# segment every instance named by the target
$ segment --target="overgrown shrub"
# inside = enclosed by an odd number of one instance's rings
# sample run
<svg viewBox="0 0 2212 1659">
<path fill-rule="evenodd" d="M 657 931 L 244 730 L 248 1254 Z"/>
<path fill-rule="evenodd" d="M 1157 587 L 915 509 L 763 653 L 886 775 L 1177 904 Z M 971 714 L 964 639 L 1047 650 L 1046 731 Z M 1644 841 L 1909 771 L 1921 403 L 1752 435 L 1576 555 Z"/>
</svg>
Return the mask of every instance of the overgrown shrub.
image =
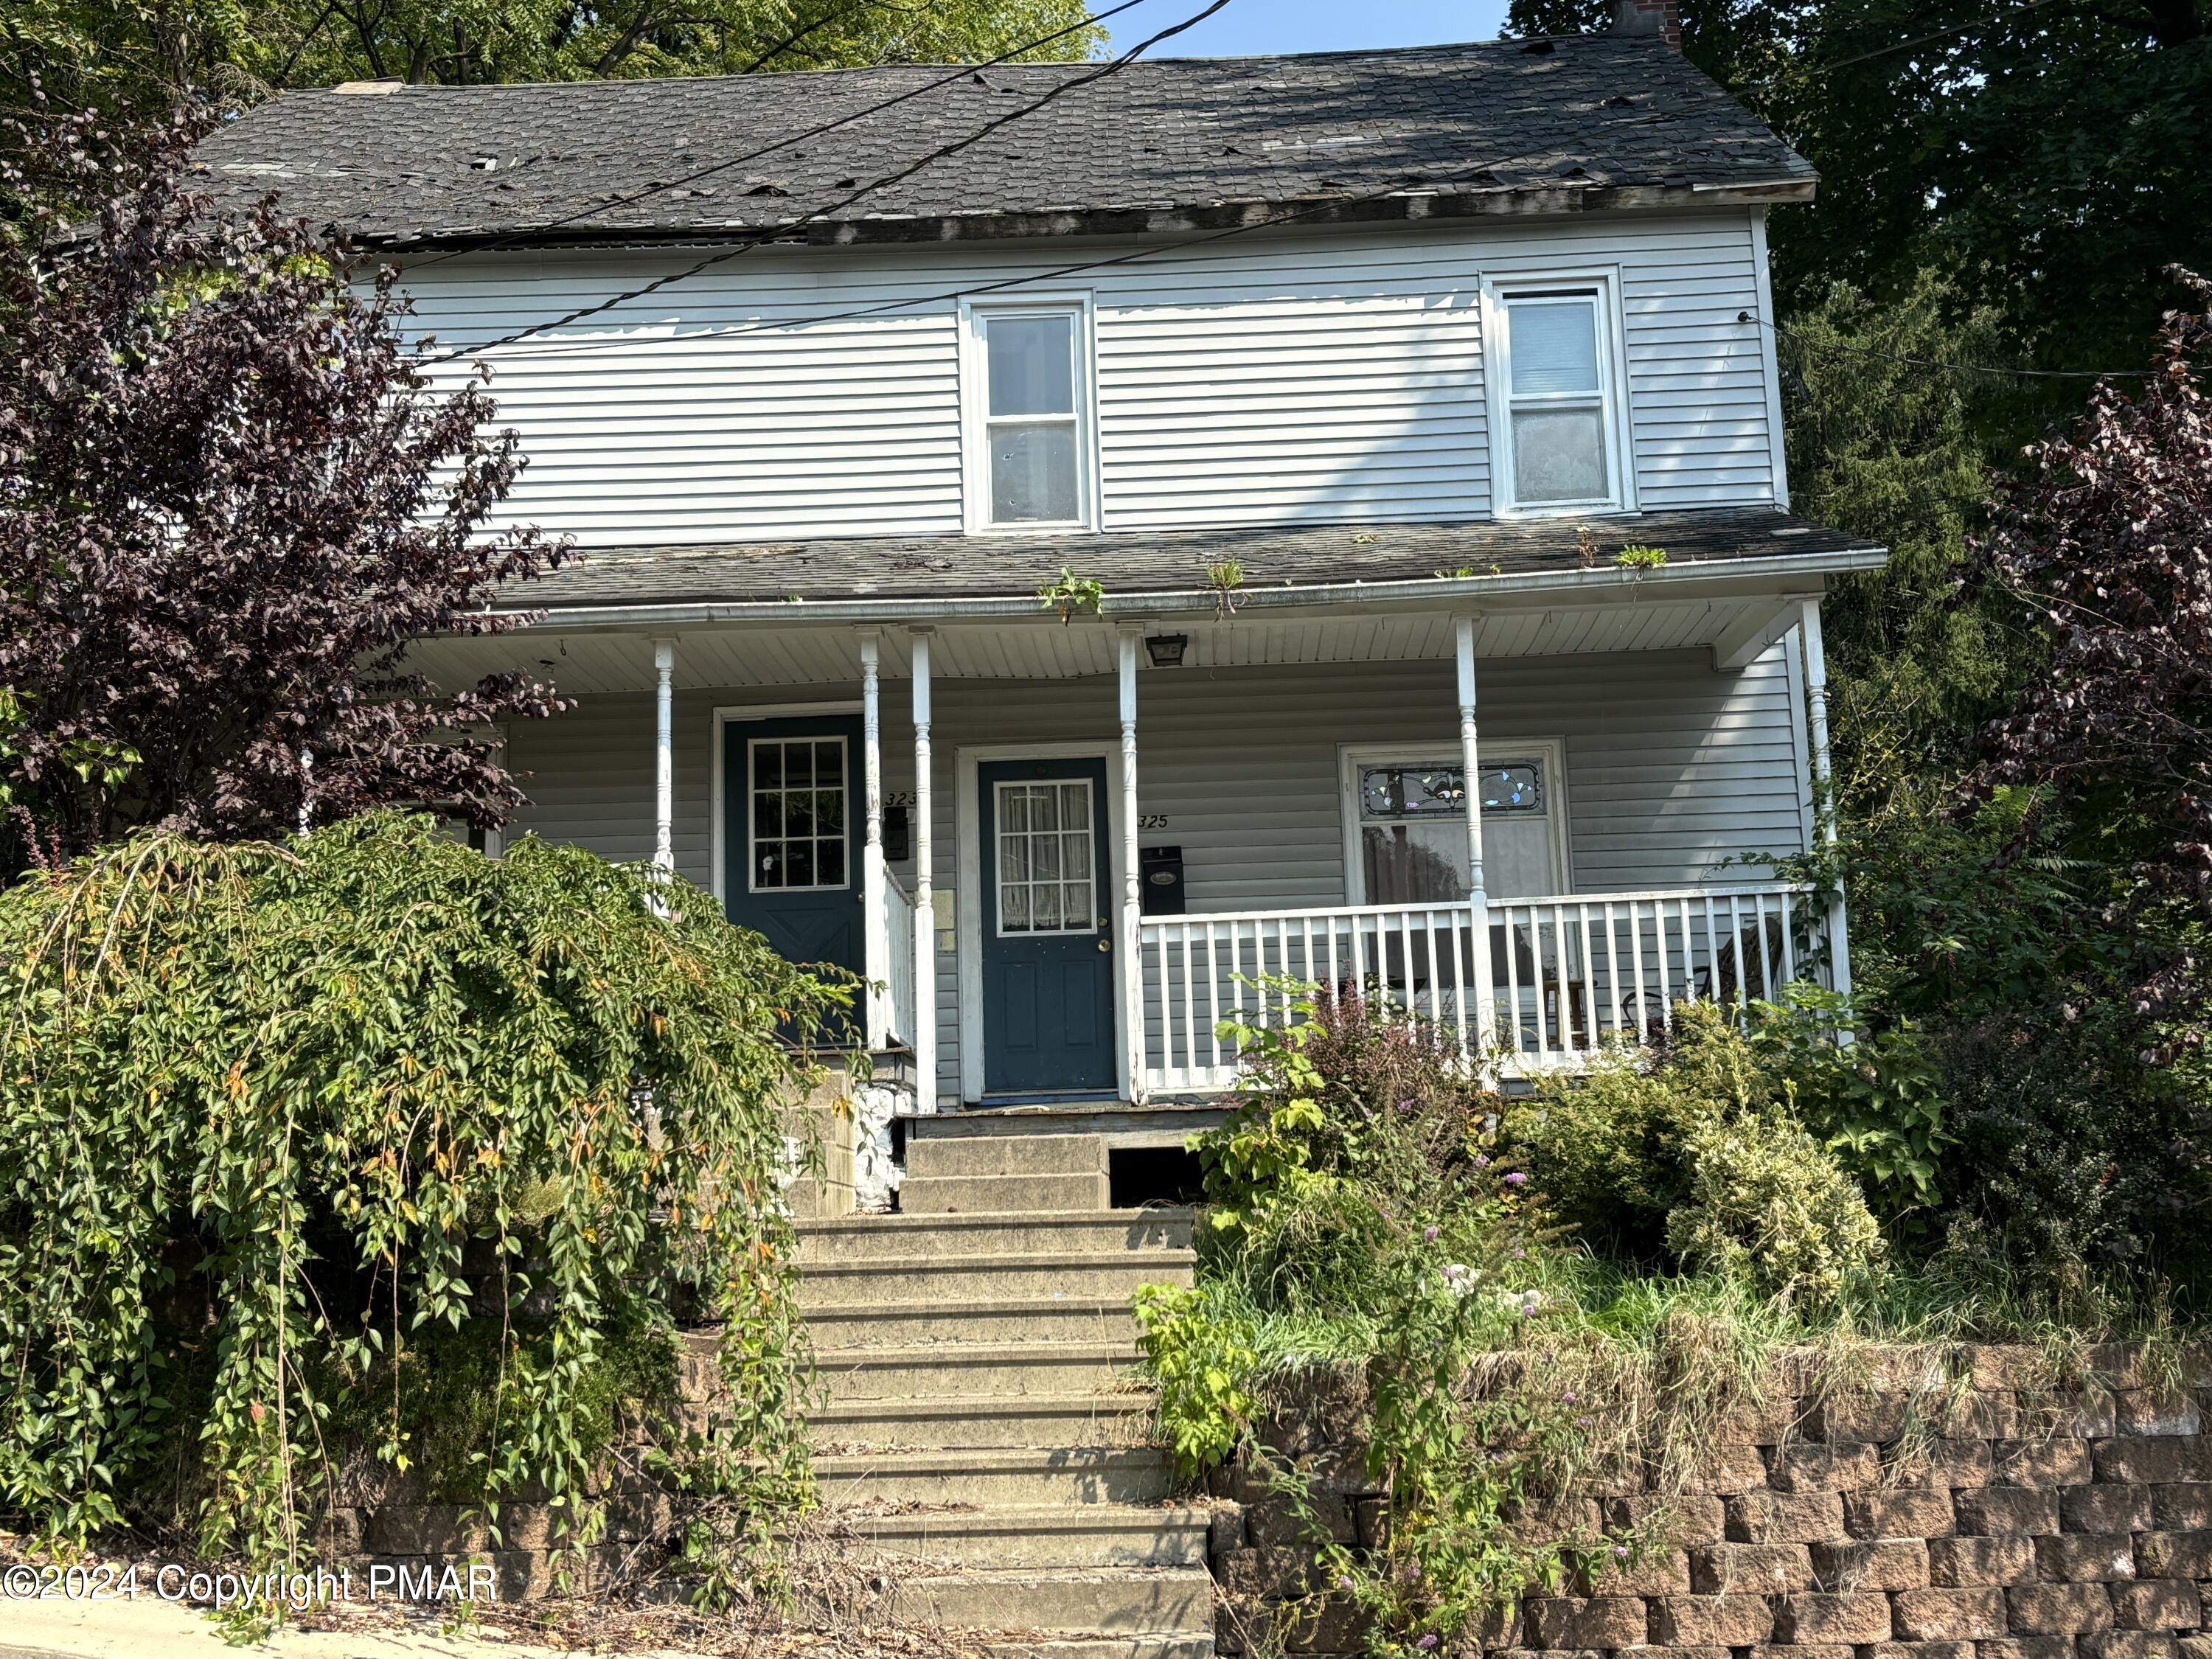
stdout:
<svg viewBox="0 0 2212 1659">
<path fill-rule="evenodd" d="M 786 1106 L 803 1080 L 803 1060 L 778 1033 L 805 1034 L 846 995 L 792 969 L 697 890 L 526 838 L 496 862 L 438 835 L 428 819 L 377 816 L 289 843 L 210 847 L 169 836 L 136 842 L 0 894 L 0 953 L 11 981 L 0 1071 L 0 1502 L 17 1523 L 67 1540 L 122 1521 L 163 1523 L 164 1477 L 183 1448 L 185 1510 L 204 1548 L 264 1559 L 301 1551 L 353 1422 L 395 1470 L 419 1457 L 408 1405 L 434 1328 L 492 1356 L 482 1376 L 483 1437 L 463 1452 L 431 1447 L 438 1484 L 496 1516 L 501 1501 L 524 1491 L 550 1501 L 568 1542 L 589 1542 L 611 1339 L 666 1336 L 679 1296 L 720 1323 L 730 1402 L 706 1441 L 672 1446 L 678 1479 L 757 1530 L 805 1497 L 806 1466 L 798 1407 L 807 1362 L 792 1291 L 793 1233 L 779 1199 Z"/>
<path fill-rule="evenodd" d="M 1668 1218 L 1668 1246 L 1686 1267 L 1744 1279 L 1762 1295 L 1831 1304 L 1867 1284 L 1877 1271 L 1885 1249 L 1879 1228 L 1859 1188 L 1798 1121 L 1771 1106 L 1720 1117 L 1697 1126 L 1685 1149 L 1691 1173 L 1686 1200 Z"/>
<path fill-rule="evenodd" d="M 1811 1134 L 1795 1113 L 1791 1044 L 1754 1042 L 1713 1004 L 1685 1002 L 1674 1009 L 1670 1043 L 1656 1058 L 1627 1051 L 1602 1057 L 1586 1077 L 1548 1077 L 1504 1115 L 1506 1144 L 1525 1158 L 1534 1183 L 1559 1215 L 1594 1246 L 1652 1266 L 1670 1265 L 1747 1275 L 1761 1291 L 1827 1301 L 1868 1278 L 1881 1250 L 1881 1239 L 1863 1194 L 1831 1150 Z"/>
</svg>

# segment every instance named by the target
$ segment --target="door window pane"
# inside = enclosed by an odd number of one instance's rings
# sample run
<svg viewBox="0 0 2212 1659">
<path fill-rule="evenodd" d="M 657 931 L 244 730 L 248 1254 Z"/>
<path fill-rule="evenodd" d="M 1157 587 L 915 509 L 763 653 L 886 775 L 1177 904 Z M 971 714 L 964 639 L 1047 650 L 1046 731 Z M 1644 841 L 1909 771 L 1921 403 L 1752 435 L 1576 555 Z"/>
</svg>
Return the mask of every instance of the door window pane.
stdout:
<svg viewBox="0 0 2212 1659">
<path fill-rule="evenodd" d="M 1520 301 L 1511 305 L 1510 323 L 1512 391 L 1516 397 L 1539 393 L 1595 392 L 1599 390 L 1595 307 L 1585 301 Z"/>
<path fill-rule="evenodd" d="M 998 924 L 1000 933 L 1095 933 L 1093 905 L 1097 889 L 1091 784 L 1079 783 L 1005 783 L 995 786 Z"/>
<path fill-rule="evenodd" d="M 987 321 L 985 332 L 988 360 L 989 413 L 994 416 L 1073 414 L 1074 409 L 1073 367 L 1074 319 L 1072 316 L 995 318 Z"/>
<path fill-rule="evenodd" d="M 1076 433 L 1073 424 L 994 427 L 990 439 L 991 511 L 993 523 L 1073 521 L 1081 515 Z"/>
<path fill-rule="evenodd" d="M 848 885 L 846 841 L 846 769 L 844 738 L 756 739 L 750 744 L 751 817 L 753 836 L 750 881 L 754 891 L 841 889 Z"/>
<path fill-rule="evenodd" d="M 1608 494 L 1601 411 L 1595 410 L 1516 410 L 1512 416 L 1516 499 L 1522 504 L 1603 500 Z"/>
</svg>

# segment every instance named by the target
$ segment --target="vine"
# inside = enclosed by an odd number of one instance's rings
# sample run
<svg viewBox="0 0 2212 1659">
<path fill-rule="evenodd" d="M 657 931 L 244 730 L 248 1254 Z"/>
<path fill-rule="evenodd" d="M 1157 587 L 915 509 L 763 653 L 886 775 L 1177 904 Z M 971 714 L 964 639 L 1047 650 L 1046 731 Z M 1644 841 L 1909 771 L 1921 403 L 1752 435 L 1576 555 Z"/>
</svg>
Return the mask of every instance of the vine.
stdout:
<svg viewBox="0 0 2212 1659">
<path fill-rule="evenodd" d="M 525 837 L 495 862 L 441 835 L 428 818 L 374 816 L 285 845 L 208 846 L 173 836 L 142 840 L 0 894 L 0 958 L 9 964 L 0 1074 L 0 1507 L 54 1544 L 77 1544 L 116 1524 L 186 1525 L 204 1553 L 296 1565 L 347 1459 L 358 1453 L 407 1476 L 424 1448 L 406 1393 L 439 1333 L 491 1353 L 482 1440 L 441 1472 L 490 1523 L 525 1489 L 552 1509 L 556 1544 L 574 1551 L 598 1536 L 611 1342 L 672 1338 L 679 1305 L 718 1324 L 730 1405 L 703 1431 L 668 1444 L 663 1462 L 696 1522 L 741 1543 L 806 1496 L 801 1396 L 810 1365 L 792 1294 L 793 1227 L 778 1197 L 787 1109 L 808 1081 L 805 1042 L 850 995 L 792 969 L 697 890 Z"/>
</svg>

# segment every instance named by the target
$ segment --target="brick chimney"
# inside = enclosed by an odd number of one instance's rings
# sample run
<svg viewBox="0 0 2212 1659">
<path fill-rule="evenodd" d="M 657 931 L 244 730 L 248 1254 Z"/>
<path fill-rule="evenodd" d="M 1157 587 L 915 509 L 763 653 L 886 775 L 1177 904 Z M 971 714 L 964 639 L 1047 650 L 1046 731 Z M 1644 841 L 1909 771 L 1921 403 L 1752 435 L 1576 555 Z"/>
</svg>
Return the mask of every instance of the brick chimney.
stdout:
<svg viewBox="0 0 2212 1659">
<path fill-rule="evenodd" d="M 1615 0 L 1613 32 L 1625 35 L 1661 35 L 1678 52 L 1682 47 L 1682 30 L 1679 0 Z"/>
</svg>

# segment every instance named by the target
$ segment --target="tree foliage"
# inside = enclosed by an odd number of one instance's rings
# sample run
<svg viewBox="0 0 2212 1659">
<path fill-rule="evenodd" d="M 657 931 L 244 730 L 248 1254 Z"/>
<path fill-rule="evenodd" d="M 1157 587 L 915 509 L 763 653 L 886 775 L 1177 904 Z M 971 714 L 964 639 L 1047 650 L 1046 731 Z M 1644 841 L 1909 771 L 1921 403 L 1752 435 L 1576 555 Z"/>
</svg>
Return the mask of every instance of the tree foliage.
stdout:
<svg viewBox="0 0 2212 1659">
<path fill-rule="evenodd" d="M 433 804 L 484 826 L 502 821 L 523 798 L 471 726 L 556 710 L 550 690 L 509 674 L 447 696 L 406 671 L 407 644 L 427 635 L 497 633 L 517 621 L 485 613 L 494 586 L 544 573 L 561 555 L 532 529 L 481 533 L 522 465 L 514 434 L 492 431 L 493 404 L 478 385 L 434 398 L 409 363 L 390 273 L 370 273 L 269 206 L 228 216 L 186 187 L 189 124 L 170 124 L 144 164 L 126 162 L 81 118 L 48 135 L 36 171 L 7 170 L 29 193 L 50 200 L 73 189 L 100 198 L 96 214 L 50 258 L 60 225 L 47 206 L 0 250 L 0 798 L 45 848 L 75 854 L 149 823 L 220 836 L 262 834 L 387 805 Z"/>
<path fill-rule="evenodd" d="M 1990 757 L 1968 781 L 1975 790 L 2034 784 L 2063 805 L 2130 825 L 2123 846 L 2148 899 L 2212 895 L 2212 415 L 2197 363 L 2212 344 L 2212 313 L 2176 309 L 2165 322 L 2157 371 L 2133 397 L 2114 384 L 2100 384 L 2075 430 L 2032 447 L 2033 472 L 2004 486 L 1986 553 L 1989 576 L 2034 607 L 2047 631 L 2047 650 L 2013 707 L 1985 734 Z M 2212 284 L 2180 272 L 2198 306 L 2212 299 Z"/>
<path fill-rule="evenodd" d="M 2199 162 L 2212 146 L 2212 52 L 2202 0 L 2046 0 L 2007 5 L 1960 0 L 1683 0 L 1686 54 L 1787 137 L 1822 173 L 1816 204 L 1775 209 L 1771 218 L 1778 298 L 1786 318 L 1810 308 L 1839 279 L 1886 302 L 1908 292 L 1930 270 L 1955 283 L 1964 307 L 1995 310 L 2008 345 L 2045 368 L 2128 368 L 2139 362 L 2167 299 L 2160 271 L 2172 260 L 2212 269 L 2212 176 Z M 1512 0 L 1509 27 L 1521 33 L 1606 27 L 1610 0 Z M 2062 382 L 2024 386 L 2008 423 L 2027 431 L 2072 401 L 2080 388 Z"/>
<path fill-rule="evenodd" d="M 786 1155 L 782 1112 L 805 1079 L 778 1030 L 803 1036 L 843 996 L 790 968 L 703 893 L 526 838 L 495 862 L 438 835 L 428 819 L 376 816 L 280 846 L 145 838 L 0 894 L 0 959 L 9 964 L 0 1103 L 0 1507 L 23 1525 L 72 1538 L 144 1510 L 156 1475 L 183 1461 L 203 1546 L 264 1559 L 300 1548 L 339 1455 L 331 1402 L 375 1413 L 434 1327 L 472 1335 L 494 1353 L 491 1435 L 471 1482 L 481 1505 L 535 1486 L 576 1541 L 590 1541 L 588 1383 L 613 1327 L 667 1328 L 679 1291 L 720 1321 L 731 1399 L 713 1441 L 684 1460 L 697 1481 L 787 1506 L 804 1483 L 803 1431 L 795 1416 L 805 1358 L 792 1292 L 790 1224 L 775 1196 Z M 416 1449 L 387 1411 L 374 1438 L 401 1469 Z"/>
<path fill-rule="evenodd" d="M 937 0 L 927 5 L 854 3 L 854 0 L 617 0 L 587 8 L 567 0 L 279 1 L 252 8 L 228 0 L 190 0 L 152 8 L 120 0 L 19 0 L 0 39 L 0 98 L 23 107 L 36 84 L 64 106 L 161 112 L 187 91 L 228 103 L 252 102 L 272 91 L 382 76 L 450 84 L 743 73 L 864 66 L 892 62 L 946 63 L 988 59 L 1052 35 L 1027 56 L 1040 59 L 1082 59 L 1104 40 L 1079 0 Z"/>
</svg>

